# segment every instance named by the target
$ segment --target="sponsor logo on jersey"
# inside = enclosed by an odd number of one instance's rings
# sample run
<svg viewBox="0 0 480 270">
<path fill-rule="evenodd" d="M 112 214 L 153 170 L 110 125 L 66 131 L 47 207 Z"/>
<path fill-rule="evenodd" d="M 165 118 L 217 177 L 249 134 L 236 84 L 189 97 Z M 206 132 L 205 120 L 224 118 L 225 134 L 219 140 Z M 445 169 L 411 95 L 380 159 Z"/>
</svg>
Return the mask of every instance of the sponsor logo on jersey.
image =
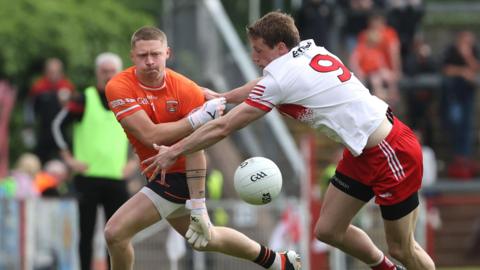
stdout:
<svg viewBox="0 0 480 270">
<path fill-rule="evenodd" d="M 305 45 L 301 46 L 298 46 L 298 48 L 292 52 L 293 56 L 293 57 L 297 57 L 302 54 L 309 48 L 310 48 L 312 44 L 313 43 L 309 41 L 309 43 L 308 41 Z"/>
<path fill-rule="evenodd" d="M 146 105 L 150 104 L 147 98 L 137 98 L 137 103 L 142 105 Z"/>
<path fill-rule="evenodd" d="M 125 104 L 125 101 L 122 99 L 116 99 L 118 100 L 114 100 L 110 102 L 110 106 L 112 109 Z"/>
<path fill-rule="evenodd" d="M 167 100 L 166 103 L 166 111 L 170 113 L 174 113 L 177 112 L 178 107 L 178 103 L 179 104 L 177 100 Z"/>
</svg>

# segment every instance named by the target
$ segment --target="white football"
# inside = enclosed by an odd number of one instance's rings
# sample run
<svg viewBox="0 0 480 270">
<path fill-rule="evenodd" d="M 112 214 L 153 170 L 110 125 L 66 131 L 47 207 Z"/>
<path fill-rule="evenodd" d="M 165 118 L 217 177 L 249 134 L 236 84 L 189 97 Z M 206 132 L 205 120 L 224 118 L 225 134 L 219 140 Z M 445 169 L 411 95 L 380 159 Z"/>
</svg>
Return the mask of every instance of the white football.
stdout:
<svg viewBox="0 0 480 270">
<path fill-rule="evenodd" d="M 261 205 L 269 203 L 279 195 L 282 185 L 282 178 L 281 171 L 275 163 L 269 159 L 262 157 L 252 157 L 241 163 L 236 170 L 234 176 L 234 187 L 241 199 L 248 203 L 256 205 Z"/>
</svg>

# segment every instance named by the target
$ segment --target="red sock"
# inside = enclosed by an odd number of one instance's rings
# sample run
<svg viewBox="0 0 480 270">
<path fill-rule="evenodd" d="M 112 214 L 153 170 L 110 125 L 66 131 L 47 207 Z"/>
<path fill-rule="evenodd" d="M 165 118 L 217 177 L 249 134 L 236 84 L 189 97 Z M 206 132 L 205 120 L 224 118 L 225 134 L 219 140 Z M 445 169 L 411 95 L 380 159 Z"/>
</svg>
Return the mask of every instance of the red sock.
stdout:
<svg viewBox="0 0 480 270">
<path fill-rule="evenodd" d="M 396 268 L 395 264 L 392 263 L 387 257 L 383 255 L 383 258 L 380 263 L 374 265 L 370 265 L 371 269 L 374 270 L 395 270 Z"/>
</svg>

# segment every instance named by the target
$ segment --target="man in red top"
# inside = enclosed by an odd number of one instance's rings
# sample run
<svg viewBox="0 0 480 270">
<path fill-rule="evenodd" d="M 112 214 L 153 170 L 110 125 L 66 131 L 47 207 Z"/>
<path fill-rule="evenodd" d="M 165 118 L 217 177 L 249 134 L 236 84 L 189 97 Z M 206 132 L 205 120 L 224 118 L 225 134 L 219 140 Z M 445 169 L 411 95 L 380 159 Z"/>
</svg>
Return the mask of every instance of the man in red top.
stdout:
<svg viewBox="0 0 480 270">
<path fill-rule="evenodd" d="M 65 105 L 75 88 L 68 78 L 63 75 L 63 65 L 60 59 L 56 58 L 51 58 L 46 60 L 45 64 L 44 73 L 42 77 L 35 81 L 30 91 L 27 103 L 26 124 L 31 127 L 35 125 L 38 129 L 36 133 L 36 140 L 37 140 L 35 152 L 39 157 L 43 163 L 53 158 L 57 158 L 59 150 L 53 138 L 50 126 L 57 113 L 61 110 L 62 106 Z"/>
<path fill-rule="evenodd" d="M 139 231 L 165 218 L 173 228 L 186 237 L 189 243 L 197 250 L 221 252 L 235 257 L 251 260 L 267 269 L 295 270 L 300 268 L 297 254 L 293 251 L 279 254 L 261 245 L 239 232 L 229 228 L 212 226 L 209 220 L 205 204 L 205 186 L 206 164 L 204 153 L 200 151 L 178 159 L 161 178 L 152 178 L 157 172 L 147 175 L 149 182 L 117 211 L 107 223 L 105 230 L 105 236 L 111 258 L 112 269 L 133 269 L 133 248 L 130 240 Z M 166 67 L 166 62 L 170 54 L 165 34 L 155 27 L 142 27 L 133 34 L 131 44 L 131 58 L 134 65 L 120 73 L 110 80 L 106 88 L 106 95 L 111 109 L 123 127 L 131 143 L 142 161 L 156 154 L 158 149 L 157 145 L 172 144 L 189 134 L 195 129 L 208 121 L 220 117 L 225 107 L 225 98 L 212 99 L 204 104 L 203 92 L 194 82 Z M 191 111 L 200 106 L 199 110 Z"/>
</svg>

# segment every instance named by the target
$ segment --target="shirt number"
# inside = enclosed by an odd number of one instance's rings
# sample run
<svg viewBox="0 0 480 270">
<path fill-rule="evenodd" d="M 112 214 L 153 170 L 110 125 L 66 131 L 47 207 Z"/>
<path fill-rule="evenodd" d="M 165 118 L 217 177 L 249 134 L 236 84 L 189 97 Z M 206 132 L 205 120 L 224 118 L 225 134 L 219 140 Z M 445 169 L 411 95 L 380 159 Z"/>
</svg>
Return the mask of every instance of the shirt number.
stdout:
<svg viewBox="0 0 480 270">
<path fill-rule="evenodd" d="M 310 63 L 310 65 L 315 71 L 323 73 L 334 71 L 340 69 L 342 70 L 342 74 L 338 75 L 338 79 L 342 82 L 344 82 L 350 79 L 352 75 L 351 74 L 351 73 L 340 61 L 333 57 L 329 55 L 317 54 L 317 55 L 313 57 Z M 327 61 L 331 63 L 331 65 L 324 65 L 319 62 L 321 61 Z"/>
</svg>

